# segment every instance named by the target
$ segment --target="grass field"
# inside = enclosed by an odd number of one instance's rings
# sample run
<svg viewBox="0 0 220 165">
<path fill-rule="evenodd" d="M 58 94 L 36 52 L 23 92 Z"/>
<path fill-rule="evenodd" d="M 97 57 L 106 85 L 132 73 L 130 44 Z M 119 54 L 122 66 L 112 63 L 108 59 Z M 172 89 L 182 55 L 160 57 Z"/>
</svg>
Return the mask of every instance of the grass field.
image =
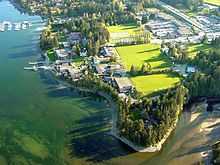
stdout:
<svg viewBox="0 0 220 165">
<path fill-rule="evenodd" d="M 137 32 L 139 32 L 139 27 L 138 29 L 137 25 L 133 24 L 125 24 L 123 25 L 110 26 L 108 27 L 107 28 L 110 33 L 116 33 L 127 32 L 129 34 L 133 34 Z"/>
<path fill-rule="evenodd" d="M 140 45 L 129 46 L 117 47 L 116 49 L 120 56 L 127 71 L 131 70 L 130 69 L 132 64 L 140 68 L 145 62 L 149 62 L 150 63 L 153 70 L 165 69 L 170 67 L 171 66 L 171 62 L 170 61 L 167 57 L 163 56 L 160 55 L 160 45 L 150 44 L 144 44 Z"/>
<path fill-rule="evenodd" d="M 153 71 L 161 70 L 166 69 L 172 66 L 172 64 L 168 57 L 160 55 L 160 45 L 150 44 L 143 44 L 141 45 L 135 45 L 131 46 L 117 47 L 117 50 L 127 71 L 131 71 L 130 70 L 132 64 L 140 68 L 141 67 L 143 63 L 148 62 L 151 64 Z M 180 81 L 180 78 L 170 73 L 165 73 L 163 74 L 155 74 L 151 75 L 139 76 L 130 77 L 132 81 L 138 92 L 140 92 L 144 95 L 147 95 L 160 90 L 169 88 L 173 86 L 176 83 Z"/>
<path fill-rule="evenodd" d="M 139 27 L 137 25 L 133 24 L 123 24 L 125 25 L 121 25 L 111 26 L 107 27 L 107 28 L 110 33 L 110 43 L 115 43 L 120 39 L 130 37 L 130 35 L 134 35 L 139 33 L 140 31 Z"/>
<path fill-rule="evenodd" d="M 220 0 L 204 0 L 204 2 L 216 5 L 220 6 Z"/>
<path fill-rule="evenodd" d="M 53 50 L 51 49 L 47 51 L 47 55 L 50 61 L 55 61 L 56 60 L 56 56 Z"/>
<path fill-rule="evenodd" d="M 173 86 L 180 81 L 180 78 L 175 75 L 171 74 L 155 74 L 153 75 L 144 76 L 140 76 L 132 77 L 131 79 L 136 88 L 139 93 L 140 91 L 143 95 L 147 95 L 152 93 L 155 92 L 165 89 L 167 89 Z"/>
<path fill-rule="evenodd" d="M 193 44 L 195 45 L 190 45 L 188 48 L 189 57 L 192 58 L 194 58 L 199 51 L 209 51 L 211 48 L 211 46 L 206 44 Z"/>
</svg>

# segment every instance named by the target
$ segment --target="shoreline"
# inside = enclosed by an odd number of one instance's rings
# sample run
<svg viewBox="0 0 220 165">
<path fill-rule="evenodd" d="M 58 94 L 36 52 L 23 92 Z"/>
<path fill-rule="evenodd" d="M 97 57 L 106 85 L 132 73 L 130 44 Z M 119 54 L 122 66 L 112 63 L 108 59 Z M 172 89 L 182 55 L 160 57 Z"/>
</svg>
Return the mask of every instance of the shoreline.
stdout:
<svg viewBox="0 0 220 165">
<path fill-rule="evenodd" d="M 110 104 L 112 112 L 112 127 L 110 131 L 110 135 L 111 135 L 125 144 L 134 150 L 134 151 L 142 153 L 147 152 L 151 153 L 160 151 L 161 150 L 163 145 L 167 140 L 171 134 L 175 129 L 177 125 L 179 119 L 180 111 L 180 110 L 178 111 L 176 121 L 175 119 L 174 125 L 170 127 L 165 135 L 161 140 L 161 141 L 156 144 L 153 146 L 146 147 L 138 146 L 126 138 L 124 137 L 120 137 L 117 132 L 118 132 L 117 125 L 116 127 L 117 119 L 117 111 L 115 103 L 113 102 L 112 101 L 108 95 L 109 94 L 104 93 L 101 91 L 97 92 L 98 95 L 106 99 Z M 92 93 L 97 93 L 93 91 L 93 90 L 85 88 L 72 86 L 71 84 L 66 81 L 63 83 L 66 83 L 72 87 L 80 91 Z M 63 82 L 62 79 L 61 81 Z"/>
<path fill-rule="evenodd" d="M 111 135 L 119 140 L 130 147 L 131 148 L 137 152 L 144 153 L 148 153 L 146 152 L 150 153 L 157 152 L 161 150 L 163 145 L 167 140 L 171 134 L 175 129 L 177 125 L 178 121 L 179 118 L 178 117 L 175 121 L 174 125 L 168 129 L 167 133 L 165 135 L 156 145 L 147 147 L 138 146 L 129 140 L 124 137 L 120 137 L 117 133 L 117 131 L 114 131 L 112 128 Z"/>
</svg>

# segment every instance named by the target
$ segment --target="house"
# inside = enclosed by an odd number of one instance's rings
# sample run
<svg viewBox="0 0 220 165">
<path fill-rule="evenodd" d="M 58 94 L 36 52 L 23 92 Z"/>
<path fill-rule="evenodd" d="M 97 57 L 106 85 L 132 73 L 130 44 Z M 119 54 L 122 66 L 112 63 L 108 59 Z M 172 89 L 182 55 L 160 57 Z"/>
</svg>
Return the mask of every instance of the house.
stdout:
<svg viewBox="0 0 220 165">
<path fill-rule="evenodd" d="M 196 72 L 196 68 L 191 66 L 187 66 L 186 69 L 186 73 L 195 73 Z"/>
<path fill-rule="evenodd" d="M 70 52 L 69 52 L 65 49 L 57 49 L 56 51 L 55 49 L 55 53 L 56 55 L 58 60 L 66 60 L 70 58 L 71 54 Z"/>
<path fill-rule="evenodd" d="M 119 78 L 115 78 L 115 83 L 117 88 L 120 93 L 126 93 L 132 90 L 133 86 L 129 78 L 125 77 L 121 77 Z"/>
<path fill-rule="evenodd" d="M 61 42 L 60 44 L 65 48 L 70 48 L 70 43 L 68 42 Z"/>
<path fill-rule="evenodd" d="M 76 80 L 80 79 L 80 78 L 82 75 L 81 71 L 79 69 L 75 68 L 74 68 L 70 65 L 66 63 L 59 66 L 59 68 L 60 74 L 61 72 L 64 76 L 65 75 L 69 76 L 72 80 Z"/>
<path fill-rule="evenodd" d="M 87 50 L 88 49 L 85 48 L 81 49 L 80 54 L 81 57 L 86 57 L 87 55 Z"/>
<path fill-rule="evenodd" d="M 96 65 L 95 69 L 96 67 L 96 71 L 98 74 L 102 74 L 101 75 L 105 73 L 106 71 L 107 64 L 100 64 Z"/>
<path fill-rule="evenodd" d="M 79 32 L 71 32 L 68 37 L 68 39 L 70 43 L 70 44 L 74 45 L 80 42 L 81 40 L 81 33 Z"/>
<path fill-rule="evenodd" d="M 115 76 L 125 76 L 126 75 L 126 71 L 123 69 L 121 65 L 117 64 L 110 64 L 112 65 L 108 65 L 106 68 L 106 72 L 110 74 L 113 74 Z"/>
<path fill-rule="evenodd" d="M 107 57 L 111 57 L 113 55 L 113 51 L 111 47 L 104 47 L 102 48 L 101 48 L 100 52 L 100 56 Z"/>
</svg>

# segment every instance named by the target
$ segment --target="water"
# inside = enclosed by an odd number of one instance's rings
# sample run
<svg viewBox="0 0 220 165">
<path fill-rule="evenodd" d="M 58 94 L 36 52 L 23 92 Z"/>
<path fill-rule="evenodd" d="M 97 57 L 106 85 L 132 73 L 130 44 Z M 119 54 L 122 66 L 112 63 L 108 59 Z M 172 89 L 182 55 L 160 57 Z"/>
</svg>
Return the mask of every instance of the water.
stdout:
<svg viewBox="0 0 220 165">
<path fill-rule="evenodd" d="M 146 153 L 135 153 L 118 141 L 107 134 L 110 130 L 111 110 L 104 101 L 96 101 L 91 97 L 82 97 L 66 88 L 59 88 L 63 86 L 47 73 L 36 73 L 23 70 L 23 67 L 27 65 L 29 61 L 35 61 L 40 58 L 40 52 L 38 47 L 40 30 L 43 28 L 40 17 L 19 13 L 8 1 L 0 1 L 0 22 L 5 20 L 10 21 L 21 21 L 28 20 L 34 22 L 32 28 L 24 31 L 13 31 L 0 33 L 0 165 L 14 164 L 17 165 L 36 164 L 51 165 L 61 165 L 102 164 L 117 165 L 121 164 L 132 165 L 141 164 L 145 165 L 184 164 L 190 164 L 200 159 L 198 152 L 207 147 L 203 142 L 208 139 L 204 133 L 199 132 L 198 126 L 210 115 L 204 114 L 200 119 L 190 122 L 191 115 L 188 113 L 184 113 L 181 118 L 177 128 L 165 145 L 161 152 L 152 154 Z"/>
</svg>

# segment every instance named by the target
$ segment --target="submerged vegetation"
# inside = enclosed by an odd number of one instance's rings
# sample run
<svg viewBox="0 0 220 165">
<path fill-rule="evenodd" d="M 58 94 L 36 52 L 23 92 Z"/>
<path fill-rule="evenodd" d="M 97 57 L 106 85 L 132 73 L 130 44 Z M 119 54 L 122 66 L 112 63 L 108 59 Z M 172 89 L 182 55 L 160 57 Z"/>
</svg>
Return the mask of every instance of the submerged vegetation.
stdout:
<svg viewBox="0 0 220 165">
<path fill-rule="evenodd" d="M 206 35 L 198 44 L 190 44 L 182 45 L 179 43 L 165 42 L 160 38 L 152 37 L 153 32 L 145 28 L 143 22 L 146 22 L 157 17 L 157 13 L 147 15 L 145 8 L 158 7 L 157 0 L 145 0 L 125 2 L 121 0 L 117 1 L 101 1 L 97 0 L 93 1 L 70 1 L 63 2 L 60 6 L 46 1 L 41 2 L 38 9 L 32 1 L 21 1 L 22 5 L 30 10 L 29 6 L 33 7 L 32 11 L 48 17 L 48 28 L 43 31 L 41 35 L 40 45 L 42 50 L 46 51 L 50 61 L 54 62 L 56 61 L 54 49 L 65 49 L 60 45 L 64 42 L 69 42 L 68 53 L 61 56 L 58 62 L 62 62 L 55 67 L 63 78 L 76 88 L 84 95 L 91 93 L 104 97 L 117 111 L 117 120 L 113 123 L 115 134 L 120 137 L 125 138 L 132 144 L 143 147 L 153 147 L 159 145 L 166 137 L 167 133 L 172 131 L 175 127 L 184 105 L 192 99 L 199 97 L 220 96 L 220 54 L 216 48 L 219 46 L 219 39 L 213 40 L 210 44 Z M 191 11 L 197 11 L 199 5 L 203 3 L 201 0 L 175 0 L 175 6 L 189 9 Z M 34 148 L 31 153 L 40 156 L 38 152 L 43 152 L 47 155 L 42 146 L 35 147 L 37 142 L 28 138 L 22 139 L 30 142 L 23 146 L 24 151 L 29 148 L 31 143 Z M 132 81 L 131 85 L 124 82 L 121 84 L 116 80 L 122 77 Z M 62 63 L 69 54 L 72 56 L 67 58 L 72 62 L 64 62 L 64 72 L 61 71 Z M 143 11 L 143 20 L 139 20 L 139 11 Z M 161 44 L 150 43 L 153 39 L 159 40 Z M 184 65 L 192 65 L 191 71 L 187 71 L 188 66 L 184 69 Z M 174 0 L 162 0 L 173 5 Z M 183 71 L 174 68 L 179 65 Z M 190 30 L 196 35 L 194 27 Z M 79 73 L 78 79 L 73 77 Z M 72 35 L 74 42 L 70 41 Z M 118 75 L 113 73 L 118 70 Z M 77 74 L 73 68 L 78 70 Z M 168 32 L 167 36 L 172 35 Z M 188 38 L 186 42 L 190 42 Z M 72 68 L 69 72 L 68 68 Z M 125 88 L 126 92 L 122 92 Z"/>
</svg>

